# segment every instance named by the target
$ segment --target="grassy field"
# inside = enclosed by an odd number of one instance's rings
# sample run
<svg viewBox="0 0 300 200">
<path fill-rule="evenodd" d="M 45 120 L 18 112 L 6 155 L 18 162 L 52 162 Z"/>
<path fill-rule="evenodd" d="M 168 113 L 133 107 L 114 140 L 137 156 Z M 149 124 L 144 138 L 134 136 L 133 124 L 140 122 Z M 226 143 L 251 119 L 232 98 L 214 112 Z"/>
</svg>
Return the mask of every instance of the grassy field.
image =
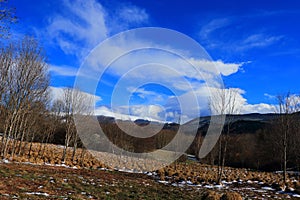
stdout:
<svg viewBox="0 0 300 200">
<path fill-rule="evenodd" d="M 216 166 L 207 165 L 192 161 L 174 163 L 165 167 L 151 172 L 137 173 L 120 172 L 115 166 L 113 155 L 101 152 L 93 154 L 99 156 L 97 160 L 91 154 L 86 153 L 83 160 L 79 159 L 81 150 L 78 150 L 78 159 L 72 161 L 70 151 L 68 151 L 68 158 L 63 165 L 61 159 L 62 147 L 55 145 L 47 145 L 43 155 L 39 154 L 40 144 L 35 143 L 32 148 L 32 152 L 29 157 L 26 149 L 25 155 L 13 157 L 12 161 L 4 160 L 0 160 L 0 199 L 208 199 L 212 200 L 227 199 L 235 200 L 246 199 L 300 199 L 300 188 L 299 177 L 291 176 L 288 179 L 288 191 L 282 192 L 282 175 L 268 172 L 259 172 L 247 169 L 225 168 L 223 181 L 221 186 L 215 183 L 217 172 Z M 140 172 L 146 165 L 156 165 L 152 162 L 144 161 L 142 164 L 133 159 L 131 163 L 127 157 L 124 161 L 125 171 L 132 171 L 137 168 Z M 112 164 L 109 168 L 100 161 L 109 160 Z"/>
<path fill-rule="evenodd" d="M 94 170 L 86 169 L 76 169 L 63 167 L 41 166 L 29 164 L 1 163 L 0 166 L 0 199 L 10 199 L 14 198 L 19 199 L 201 199 L 201 198 L 207 190 L 190 189 L 188 190 L 184 188 L 165 185 L 157 182 L 150 177 L 143 174 L 125 173 L 113 171 Z"/>
</svg>

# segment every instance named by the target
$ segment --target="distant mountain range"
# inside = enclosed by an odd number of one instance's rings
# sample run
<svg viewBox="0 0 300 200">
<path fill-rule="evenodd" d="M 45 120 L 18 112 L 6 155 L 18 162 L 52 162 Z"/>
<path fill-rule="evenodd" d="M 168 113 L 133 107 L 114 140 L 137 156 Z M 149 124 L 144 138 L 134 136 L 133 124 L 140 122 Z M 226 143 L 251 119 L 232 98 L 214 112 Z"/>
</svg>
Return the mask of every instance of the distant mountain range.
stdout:
<svg viewBox="0 0 300 200">
<path fill-rule="evenodd" d="M 231 125 L 232 133 L 236 134 L 247 133 L 254 133 L 258 130 L 261 129 L 271 122 L 279 116 L 279 114 L 270 113 L 266 114 L 252 113 L 250 114 L 228 115 L 226 118 L 224 126 L 230 121 Z M 198 131 L 205 132 L 209 126 L 211 116 L 202 117 L 196 118 L 182 125 L 184 127 L 190 127 L 187 129 L 194 130 L 198 128 Z M 101 116 L 97 116 L 99 123 L 116 123 L 116 121 L 121 121 L 125 123 L 130 121 L 124 120 L 116 119 L 112 117 Z M 148 120 L 138 119 L 133 122 L 139 126 L 146 126 L 150 124 L 162 125 L 162 123 L 158 122 L 152 122 Z M 163 129 L 177 130 L 180 124 L 174 123 L 163 123 Z"/>
<path fill-rule="evenodd" d="M 230 120 L 230 129 L 232 134 L 255 133 L 260 129 L 262 129 L 272 122 L 274 120 L 280 116 L 280 114 L 270 113 L 266 114 L 254 113 L 249 114 L 227 115 L 224 126 L 226 127 Z M 180 124 L 174 123 L 166 123 L 151 121 L 143 119 L 137 119 L 134 121 L 116 119 L 112 117 L 101 116 L 97 116 L 99 123 L 115 123 L 118 121 L 124 123 L 129 122 L 134 123 L 139 126 L 145 126 L 149 125 L 155 127 L 160 126 L 164 129 L 177 131 Z M 210 123 L 211 116 L 206 116 L 202 117 L 196 118 L 186 123 L 181 125 L 183 128 L 185 130 L 193 132 L 197 129 L 200 133 L 205 135 Z M 293 114 L 298 116 L 300 121 L 300 112 Z"/>
</svg>

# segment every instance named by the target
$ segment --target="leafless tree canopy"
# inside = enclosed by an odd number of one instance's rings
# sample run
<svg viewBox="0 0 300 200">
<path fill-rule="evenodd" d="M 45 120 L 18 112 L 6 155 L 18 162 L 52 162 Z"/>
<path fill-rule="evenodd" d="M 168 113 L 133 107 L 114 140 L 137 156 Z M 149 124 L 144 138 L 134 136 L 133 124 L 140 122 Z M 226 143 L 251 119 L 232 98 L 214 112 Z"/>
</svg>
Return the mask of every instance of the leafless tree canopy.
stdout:
<svg viewBox="0 0 300 200">
<path fill-rule="evenodd" d="M 45 56 L 42 49 L 34 39 L 26 36 L 23 40 L 16 44 L 12 44 L 1 49 L 0 62 L 1 69 L 0 70 L 0 78 L 1 82 L 0 93 L 1 116 L 3 116 L 4 124 L 2 128 L 4 132 L 2 139 L 1 155 L 5 157 L 6 156 L 9 144 L 11 138 L 16 139 L 23 138 L 25 133 L 29 132 L 28 129 L 34 126 L 40 113 L 45 111 L 48 98 L 48 92 L 49 79 L 47 65 L 45 61 Z M 12 149 L 14 155 L 16 146 L 15 140 Z"/>
<path fill-rule="evenodd" d="M 274 134 L 271 138 L 273 141 L 273 143 L 279 151 L 279 154 L 281 157 L 283 169 L 283 180 L 286 185 L 287 182 L 287 164 L 290 158 L 289 155 L 293 155 L 295 160 L 297 159 L 298 155 L 293 154 L 290 152 L 298 152 L 299 147 L 296 141 L 299 136 L 299 129 L 297 112 L 300 112 L 300 95 L 293 95 L 288 93 L 285 95 L 278 95 L 277 98 L 278 105 L 276 110 L 279 115 L 275 122 L 274 130 Z"/>
<path fill-rule="evenodd" d="M 224 129 L 222 132 L 218 142 L 219 149 L 218 150 L 218 169 L 217 182 L 221 184 L 222 177 L 224 176 L 223 172 L 225 164 L 225 160 L 227 152 L 228 146 L 229 135 L 231 130 L 230 129 L 232 122 L 233 119 L 231 115 L 236 114 L 238 114 L 241 108 L 241 106 L 237 100 L 238 91 L 235 89 L 231 88 L 229 89 L 215 89 L 213 94 L 210 99 L 210 103 L 211 113 L 215 115 L 221 115 L 219 116 L 225 115 L 226 117 Z"/>
<path fill-rule="evenodd" d="M 61 100 L 56 101 L 56 104 L 60 104 L 62 108 L 65 124 L 66 135 L 65 136 L 65 142 L 64 149 L 62 157 L 62 161 L 66 161 L 66 154 L 69 146 L 72 141 L 73 148 L 72 159 L 74 162 L 77 146 L 78 146 L 79 138 L 76 128 L 75 124 L 74 117 L 87 116 L 87 117 L 92 114 L 93 96 L 83 92 L 78 89 L 68 88 L 64 88 L 63 93 Z"/>
<path fill-rule="evenodd" d="M 13 8 L 9 8 L 8 5 L 8 0 L 0 0 L 0 38 L 8 38 L 10 35 L 10 24 L 16 22 L 17 20 L 16 16 L 15 15 L 15 9 Z"/>
</svg>

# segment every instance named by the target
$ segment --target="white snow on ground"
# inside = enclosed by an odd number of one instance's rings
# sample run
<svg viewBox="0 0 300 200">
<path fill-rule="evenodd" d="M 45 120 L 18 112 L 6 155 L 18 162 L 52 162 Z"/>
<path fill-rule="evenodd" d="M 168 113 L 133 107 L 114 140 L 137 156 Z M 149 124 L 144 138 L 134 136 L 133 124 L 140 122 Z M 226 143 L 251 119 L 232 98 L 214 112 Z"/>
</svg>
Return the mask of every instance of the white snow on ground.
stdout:
<svg viewBox="0 0 300 200">
<path fill-rule="evenodd" d="M 166 184 L 170 183 L 167 181 L 163 181 L 160 180 L 157 182 L 161 183 Z"/>
<path fill-rule="evenodd" d="M 45 197 L 51 196 L 47 193 L 35 192 L 34 192 L 26 192 L 26 194 L 31 195 L 47 196 Z"/>
<path fill-rule="evenodd" d="M 6 159 L 2 159 L 0 162 L 2 163 L 6 163 L 6 164 L 10 163 L 10 161 Z"/>
<path fill-rule="evenodd" d="M 264 190 L 268 190 L 273 191 L 276 190 L 270 187 L 263 187 L 260 189 Z"/>
<path fill-rule="evenodd" d="M 205 185 L 204 187 L 209 189 L 213 189 L 214 187 L 211 185 Z"/>
</svg>

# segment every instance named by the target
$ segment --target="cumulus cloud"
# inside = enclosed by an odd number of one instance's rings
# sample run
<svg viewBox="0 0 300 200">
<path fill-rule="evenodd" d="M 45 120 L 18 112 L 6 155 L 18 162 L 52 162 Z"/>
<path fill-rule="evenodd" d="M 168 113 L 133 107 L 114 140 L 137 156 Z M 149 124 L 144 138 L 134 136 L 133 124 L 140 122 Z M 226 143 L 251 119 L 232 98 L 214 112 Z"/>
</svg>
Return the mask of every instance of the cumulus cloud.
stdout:
<svg viewBox="0 0 300 200">
<path fill-rule="evenodd" d="M 109 74 L 119 81 L 111 87 L 117 100 L 117 108 L 116 112 L 124 114 L 131 114 L 139 116 L 141 118 L 148 117 L 151 112 L 151 118 L 158 119 L 161 115 L 161 110 L 155 110 L 152 106 L 156 97 L 163 97 L 163 101 L 159 102 L 164 108 L 167 114 L 168 119 L 177 121 L 174 116 L 182 115 L 182 120 L 190 120 L 201 115 L 210 115 L 208 104 L 208 100 L 211 94 L 208 88 L 221 87 L 220 76 L 229 76 L 232 74 L 237 73 L 244 63 L 226 63 L 220 60 L 213 61 L 200 52 L 198 56 L 190 53 L 189 46 L 185 49 L 179 48 L 173 40 L 156 41 L 157 38 L 149 38 L 139 37 L 139 34 L 125 34 L 101 44 L 102 46 L 94 50 L 92 54 L 87 59 L 84 67 L 80 73 L 83 77 L 87 72 L 98 77 L 102 72 Z M 119 108 L 127 108 L 130 95 L 136 95 L 144 99 L 149 98 L 148 105 L 131 105 L 132 108 L 129 113 Z M 156 83 L 169 89 L 173 93 L 163 95 L 157 91 L 149 91 L 141 88 L 142 85 Z M 239 90 L 239 99 L 244 105 L 246 101 L 242 96 L 242 90 Z M 88 77 L 89 81 L 92 78 Z"/>
<path fill-rule="evenodd" d="M 242 108 L 241 113 L 245 114 L 250 113 L 274 113 L 276 111 L 276 107 L 273 105 L 262 103 L 258 103 L 260 104 L 246 104 L 242 106 Z"/>
<path fill-rule="evenodd" d="M 162 122 L 166 122 L 164 118 L 159 115 L 164 111 L 161 107 L 162 106 L 154 105 L 136 105 L 131 107 L 126 107 L 124 106 L 111 109 L 105 106 L 101 106 L 95 109 L 95 115 L 100 115 L 113 117 L 117 119 L 134 121 L 138 119 L 143 119 L 151 121 Z"/>
<path fill-rule="evenodd" d="M 218 69 L 214 72 L 216 72 L 223 75 L 224 76 L 228 76 L 237 72 L 244 63 L 225 63 L 221 60 L 213 61 L 203 60 L 199 60 L 191 59 L 190 61 L 193 65 L 197 66 L 201 66 L 201 68 L 207 70 L 207 71 L 211 71 L 214 69 Z"/>
<path fill-rule="evenodd" d="M 128 85 L 127 88 L 132 88 L 131 82 L 137 83 L 138 80 L 158 82 L 169 86 L 172 85 L 175 89 L 185 91 L 192 88 L 197 88 L 201 82 L 215 79 L 218 75 L 228 76 L 237 72 L 245 63 L 226 63 L 220 60 L 216 61 L 213 61 L 204 56 L 201 59 L 201 51 L 200 53 L 200 57 L 187 57 L 183 58 L 173 52 L 182 52 L 186 49 L 177 49 L 170 44 L 167 45 L 158 43 L 161 41 L 147 41 L 143 38 L 133 37 L 121 37 L 115 38 L 111 41 L 107 41 L 102 48 L 96 48 L 91 56 L 87 60 L 86 66 L 90 68 L 84 71 L 95 72 L 90 74 L 94 75 L 102 71 L 107 70 L 104 72 L 124 79 L 122 83 L 124 85 Z"/>
<path fill-rule="evenodd" d="M 86 64 L 89 68 L 85 71 L 80 71 L 79 75 L 85 77 L 84 81 L 88 86 L 93 79 L 98 79 L 103 71 L 118 80 L 117 85 L 111 84 L 112 89 L 117 91 L 118 103 L 112 110 L 102 106 L 95 110 L 96 114 L 101 114 L 124 119 L 131 119 L 144 118 L 159 121 L 177 121 L 181 114 L 181 122 L 185 122 L 196 117 L 210 114 L 208 100 L 214 87 L 223 87 L 218 77 L 231 75 L 238 72 L 245 63 L 225 62 L 221 60 L 212 61 L 209 56 L 204 50 L 200 51 L 194 46 L 178 40 L 179 36 L 174 37 L 157 33 L 160 37 L 147 33 L 121 35 L 103 44 L 102 48 L 97 48 L 92 52 L 92 56 L 87 58 Z M 68 55 L 76 55 L 79 62 L 97 44 L 110 36 L 113 31 L 126 29 L 132 25 L 141 24 L 148 21 L 149 17 L 145 10 L 132 5 L 125 5 L 117 10 L 113 20 L 111 14 L 96 0 L 80 1 L 63 0 L 63 2 L 67 16 L 59 14 L 52 16 L 46 29 L 49 38 L 53 41 Z M 241 113 L 254 112 L 269 112 L 272 108 L 266 104 L 248 104 L 247 100 L 243 97 L 244 91 L 239 89 L 236 94 L 238 103 L 242 105 Z M 202 29 L 202 35 L 209 38 L 212 33 L 221 29 L 230 24 L 231 20 L 225 19 L 213 21 Z M 67 66 L 59 66 L 51 65 L 49 71 L 58 76 L 76 76 L 77 69 Z M 245 46 L 256 46 L 269 45 L 281 38 L 271 37 L 262 44 L 256 43 L 265 35 L 252 35 L 244 40 Z M 147 90 L 140 87 L 148 83 L 157 83 L 169 89 L 173 94 L 168 94 Z M 129 107 L 126 96 L 135 95 L 143 99 L 151 99 L 144 105 L 135 102 Z M 51 88 L 54 97 L 61 96 L 62 88 Z M 99 102 L 105 94 L 101 92 L 93 97 Z"/>
<path fill-rule="evenodd" d="M 64 87 L 55 87 L 51 86 L 50 88 L 49 86 L 49 91 L 51 98 L 52 101 L 57 100 L 61 100 L 63 99 L 64 91 Z M 87 98 L 91 99 L 96 103 L 101 101 L 103 99 L 99 96 L 95 95 L 85 92 L 82 91 L 81 93 L 85 95 Z"/>
</svg>

